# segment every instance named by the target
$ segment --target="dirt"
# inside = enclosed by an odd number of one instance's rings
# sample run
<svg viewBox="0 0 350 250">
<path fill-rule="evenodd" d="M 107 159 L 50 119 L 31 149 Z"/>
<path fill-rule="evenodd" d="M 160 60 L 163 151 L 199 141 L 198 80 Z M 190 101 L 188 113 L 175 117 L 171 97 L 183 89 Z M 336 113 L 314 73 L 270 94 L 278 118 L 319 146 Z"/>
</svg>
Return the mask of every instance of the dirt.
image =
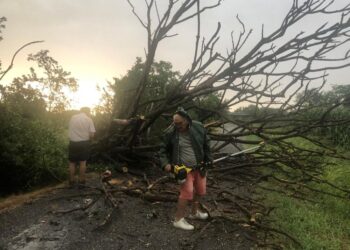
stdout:
<svg viewBox="0 0 350 250">
<path fill-rule="evenodd" d="M 85 206 L 94 200 L 101 193 L 91 188 L 77 189 L 60 188 L 49 192 L 37 200 L 25 202 L 22 206 L 0 213 L 0 249 L 24 249 L 28 250 L 43 249 L 182 249 L 256 249 L 254 243 L 249 240 L 248 233 L 239 225 L 212 220 L 203 221 L 189 220 L 195 227 L 195 231 L 185 231 L 173 227 L 172 223 L 176 202 L 150 202 L 138 197 L 131 196 L 124 193 L 119 193 L 115 195 L 118 207 L 112 215 L 110 222 L 103 226 L 100 226 L 112 208 L 103 197 L 84 211 L 80 210 L 67 213 L 57 213 L 70 209 Z M 119 175 L 115 177 L 122 183 L 133 184 L 134 178 L 124 175 Z M 87 186 L 92 187 L 100 185 L 97 177 L 88 181 Z M 208 198 L 213 189 L 208 187 Z M 207 204 L 209 208 L 212 204 Z"/>
</svg>

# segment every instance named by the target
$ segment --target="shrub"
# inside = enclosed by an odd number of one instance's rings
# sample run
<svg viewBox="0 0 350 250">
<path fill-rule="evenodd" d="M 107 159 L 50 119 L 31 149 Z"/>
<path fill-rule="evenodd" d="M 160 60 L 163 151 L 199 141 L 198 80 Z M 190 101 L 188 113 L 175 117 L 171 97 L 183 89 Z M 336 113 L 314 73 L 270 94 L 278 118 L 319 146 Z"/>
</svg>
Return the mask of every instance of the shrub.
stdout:
<svg viewBox="0 0 350 250">
<path fill-rule="evenodd" d="M 29 118 L 25 116 L 17 108 L 15 112 L 10 105 L 3 103 L 0 106 L 1 115 L 0 119 L 0 182 L 1 188 L 0 195 L 26 190 L 32 187 L 49 183 L 56 179 L 61 179 L 65 176 L 66 162 L 66 144 L 63 136 L 63 131 L 56 128 L 43 116 Z"/>
</svg>

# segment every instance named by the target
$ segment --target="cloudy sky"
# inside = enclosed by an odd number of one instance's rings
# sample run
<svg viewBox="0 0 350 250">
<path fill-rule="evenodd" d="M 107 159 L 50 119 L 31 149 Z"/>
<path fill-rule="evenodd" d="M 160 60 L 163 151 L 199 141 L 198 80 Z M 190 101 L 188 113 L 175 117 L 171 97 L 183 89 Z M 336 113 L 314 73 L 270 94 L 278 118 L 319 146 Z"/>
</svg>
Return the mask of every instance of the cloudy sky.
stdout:
<svg viewBox="0 0 350 250">
<path fill-rule="evenodd" d="M 107 80 L 124 75 L 133 64 L 137 56 L 144 56 L 144 50 L 146 46 L 146 32 L 132 13 L 131 9 L 126 0 L 0 0 L 0 16 L 7 17 L 6 27 L 2 35 L 4 40 L 0 42 L 0 56 L 4 69 L 9 63 L 13 54 L 19 47 L 28 42 L 42 39 L 46 42 L 28 47 L 19 54 L 15 62 L 14 68 L 2 84 L 10 81 L 13 77 L 26 73 L 32 64 L 26 61 L 27 55 L 43 49 L 48 49 L 51 56 L 57 60 L 64 69 L 71 72 L 74 77 L 78 78 L 80 87 L 79 91 L 74 97 L 73 107 L 78 107 L 84 105 L 94 105 L 98 103 L 99 94 L 96 90 L 96 84 L 103 86 Z M 202 35 L 209 35 L 214 32 L 218 21 L 222 24 L 218 49 L 224 51 L 230 46 L 230 34 L 232 30 L 239 32 L 240 27 L 235 17 L 238 15 L 248 28 L 255 29 L 250 41 L 252 45 L 260 35 L 261 25 L 264 24 L 266 33 L 278 27 L 291 5 L 292 0 L 224 0 L 220 7 L 205 14 L 202 18 Z M 177 37 L 165 40 L 161 43 L 156 59 L 170 61 L 176 70 L 184 72 L 191 62 L 195 36 L 195 22 L 190 22 L 176 28 Z M 331 75 L 330 81 L 345 84 L 349 75 L 345 69 Z M 297 29 L 312 30 L 324 22 L 333 20 L 324 20 L 314 19 L 300 25 Z M 144 0 L 132 0 L 141 16 L 145 11 Z M 336 0 L 337 7 L 348 4 L 350 0 Z M 214 2 L 214 0 L 203 0 L 200 2 Z M 160 6 L 168 1 L 162 0 Z"/>
</svg>

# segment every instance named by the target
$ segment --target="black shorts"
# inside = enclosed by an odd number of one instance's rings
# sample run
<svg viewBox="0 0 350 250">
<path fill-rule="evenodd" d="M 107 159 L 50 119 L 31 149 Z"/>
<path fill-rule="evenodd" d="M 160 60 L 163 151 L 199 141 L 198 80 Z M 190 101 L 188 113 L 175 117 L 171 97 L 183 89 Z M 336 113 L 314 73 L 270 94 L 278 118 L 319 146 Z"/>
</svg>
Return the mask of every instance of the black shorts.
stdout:
<svg viewBox="0 0 350 250">
<path fill-rule="evenodd" d="M 90 141 L 83 141 L 75 142 L 71 141 L 69 142 L 68 153 L 68 158 L 70 162 L 73 162 L 86 161 L 89 159 L 90 151 Z"/>
</svg>

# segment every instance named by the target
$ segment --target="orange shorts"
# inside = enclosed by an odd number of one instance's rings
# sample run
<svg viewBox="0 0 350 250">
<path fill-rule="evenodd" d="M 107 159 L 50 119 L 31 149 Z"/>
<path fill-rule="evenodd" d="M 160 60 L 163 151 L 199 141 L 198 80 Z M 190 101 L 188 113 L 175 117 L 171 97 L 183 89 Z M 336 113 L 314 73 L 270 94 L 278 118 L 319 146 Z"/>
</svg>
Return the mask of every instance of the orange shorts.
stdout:
<svg viewBox="0 0 350 250">
<path fill-rule="evenodd" d="M 191 200 L 193 199 L 193 195 L 194 193 L 198 195 L 205 195 L 206 193 L 206 177 L 202 177 L 199 172 L 198 170 L 194 170 L 190 172 L 189 172 L 187 176 L 186 181 L 181 185 L 180 190 L 180 194 L 179 199 Z"/>
</svg>

